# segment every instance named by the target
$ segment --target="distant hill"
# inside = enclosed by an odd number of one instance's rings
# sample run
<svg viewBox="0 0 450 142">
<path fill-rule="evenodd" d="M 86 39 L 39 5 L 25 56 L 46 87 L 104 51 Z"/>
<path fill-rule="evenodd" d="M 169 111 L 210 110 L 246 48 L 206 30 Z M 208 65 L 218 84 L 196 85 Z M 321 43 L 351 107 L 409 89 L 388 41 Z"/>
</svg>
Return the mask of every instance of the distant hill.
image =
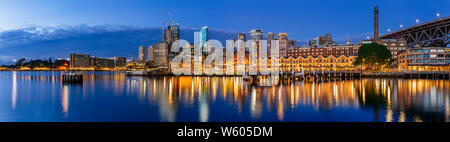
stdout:
<svg viewBox="0 0 450 142">
<path fill-rule="evenodd" d="M 0 32 L 0 64 L 12 64 L 14 59 L 25 58 L 30 59 L 43 59 L 47 60 L 49 57 L 60 58 L 68 58 L 70 53 L 77 53 L 88 54 L 99 57 L 112 57 L 116 56 L 129 57 L 137 57 L 138 53 L 138 46 L 143 45 L 147 46 L 162 41 L 161 32 L 161 28 L 144 28 L 128 26 L 115 26 L 107 25 L 97 26 L 79 25 L 77 26 L 56 26 L 52 27 L 32 26 L 3 31 Z M 210 39 L 216 39 L 225 44 L 225 40 L 236 38 L 236 33 L 217 31 L 219 30 L 210 30 Z M 193 42 L 195 29 L 181 29 L 180 33 L 181 38 Z"/>
</svg>

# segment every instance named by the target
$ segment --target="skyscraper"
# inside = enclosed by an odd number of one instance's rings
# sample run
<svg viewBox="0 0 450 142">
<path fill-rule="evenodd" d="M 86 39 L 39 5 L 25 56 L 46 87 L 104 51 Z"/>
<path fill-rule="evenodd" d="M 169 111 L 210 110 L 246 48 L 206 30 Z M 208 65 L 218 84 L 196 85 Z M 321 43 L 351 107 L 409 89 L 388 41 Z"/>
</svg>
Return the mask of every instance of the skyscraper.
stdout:
<svg viewBox="0 0 450 142">
<path fill-rule="evenodd" d="M 237 35 L 237 39 L 240 40 L 246 41 L 246 35 L 242 33 L 238 33 Z"/>
<path fill-rule="evenodd" d="M 138 59 L 140 63 L 145 63 L 146 59 L 145 46 L 140 46 L 139 49 L 139 55 Z"/>
<path fill-rule="evenodd" d="M 207 46 L 207 41 L 209 40 L 208 37 L 209 39 L 208 31 L 209 33 L 208 28 L 208 26 L 204 26 L 206 27 L 201 28 L 200 33 L 200 46 L 202 50 L 202 52 L 209 52 L 209 50 Z"/>
<path fill-rule="evenodd" d="M 277 38 L 279 41 L 279 55 L 282 56 L 287 56 L 287 51 L 290 45 L 289 42 L 288 38 L 288 34 L 286 33 L 279 33 L 277 37 Z"/>
<path fill-rule="evenodd" d="M 262 40 L 263 38 L 263 30 L 261 29 L 254 29 L 250 31 L 250 40 Z"/>
<path fill-rule="evenodd" d="M 157 42 L 159 43 L 154 43 L 153 47 L 154 61 L 154 65 L 158 66 L 159 67 L 163 67 L 168 68 L 169 63 L 168 58 L 168 50 L 166 44 L 167 43 L 161 42 Z"/>
<path fill-rule="evenodd" d="M 271 57 L 271 52 L 272 42 L 271 44 L 272 40 L 275 40 L 275 34 L 271 32 L 268 32 L 267 35 L 267 56 L 270 57 Z"/>
<path fill-rule="evenodd" d="M 180 35 L 179 24 L 177 23 L 172 19 L 167 28 L 168 29 L 164 29 L 164 24 L 163 27 L 163 42 L 165 43 L 166 49 L 169 49 L 173 46 L 174 42 L 180 39 Z M 174 57 L 175 57 L 177 53 L 176 52 L 172 52 L 169 50 L 168 50 L 168 54 L 167 57 L 170 62 Z M 178 45 L 174 45 L 175 46 L 180 46 Z M 156 48 L 155 46 L 154 48 Z"/>
<path fill-rule="evenodd" d="M 179 24 L 174 22 L 173 20 L 172 20 L 166 30 L 163 30 L 164 34 L 164 42 L 167 44 L 171 45 L 174 41 L 179 40 L 180 34 L 179 28 Z"/>
<path fill-rule="evenodd" d="M 152 65 L 154 62 L 154 53 L 153 46 L 149 46 L 148 49 L 148 62 Z"/>
</svg>

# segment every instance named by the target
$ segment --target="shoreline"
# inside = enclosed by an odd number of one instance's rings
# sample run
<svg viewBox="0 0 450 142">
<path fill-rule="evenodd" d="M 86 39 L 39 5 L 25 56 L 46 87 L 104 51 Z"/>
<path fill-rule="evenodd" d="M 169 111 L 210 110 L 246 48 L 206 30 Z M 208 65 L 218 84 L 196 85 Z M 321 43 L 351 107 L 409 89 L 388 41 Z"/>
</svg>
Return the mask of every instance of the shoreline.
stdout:
<svg viewBox="0 0 450 142">
<path fill-rule="evenodd" d="M 362 72 L 357 72 L 360 73 L 360 77 L 357 78 L 391 78 L 412 79 L 450 79 L 450 71 L 416 71 L 394 72 L 384 72 L 364 71 Z M 166 73 L 160 74 L 156 73 L 152 73 L 148 71 L 146 73 L 140 74 L 135 74 L 129 73 L 133 71 L 119 71 L 97 70 L 44 70 L 0 70 L 0 72 L 15 72 L 13 71 L 20 72 L 118 72 L 127 73 L 127 76 L 131 76 L 152 77 L 164 76 L 187 77 L 242 77 L 242 75 L 174 75 L 170 73 Z M 291 74 L 289 75 L 280 75 L 280 77 L 286 77 L 290 78 L 293 77 Z M 351 78 L 356 78 L 354 77 L 348 77 Z M 320 76 L 320 73 L 316 73 L 319 74 Z M 257 75 L 260 76 L 262 75 Z"/>
</svg>

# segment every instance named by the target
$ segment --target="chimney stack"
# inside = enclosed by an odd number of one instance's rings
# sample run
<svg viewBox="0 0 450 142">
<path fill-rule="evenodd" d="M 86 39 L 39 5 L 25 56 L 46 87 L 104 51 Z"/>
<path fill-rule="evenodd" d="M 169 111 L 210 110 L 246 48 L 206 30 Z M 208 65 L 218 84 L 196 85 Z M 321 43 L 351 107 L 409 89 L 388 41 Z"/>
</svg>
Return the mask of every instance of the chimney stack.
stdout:
<svg viewBox="0 0 450 142">
<path fill-rule="evenodd" d="M 374 15 L 374 40 L 378 40 L 379 35 L 378 24 L 378 8 L 379 7 L 375 6 Z"/>
</svg>

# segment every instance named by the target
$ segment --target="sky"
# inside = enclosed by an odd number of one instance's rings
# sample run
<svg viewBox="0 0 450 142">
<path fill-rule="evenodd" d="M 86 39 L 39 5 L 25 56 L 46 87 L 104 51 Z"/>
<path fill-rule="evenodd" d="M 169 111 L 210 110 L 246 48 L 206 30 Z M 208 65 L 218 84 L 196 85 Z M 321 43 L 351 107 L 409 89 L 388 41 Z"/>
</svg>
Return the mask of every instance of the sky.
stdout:
<svg viewBox="0 0 450 142">
<path fill-rule="evenodd" d="M 265 33 L 270 32 L 284 32 L 289 34 L 289 38 L 304 41 L 328 33 L 332 35 L 334 39 L 342 41 L 348 38 L 362 38 L 373 35 L 373 10 L 375 5 L 379 6 L 380 28 L 380 34 L 386 33 L 388 28 L 394 31 L 399 29 L 401 24 L 406 27 L 414 24 L 415 20 L 428 21 L 436 18 L 436 12 L 442 17 L 450 16 L 450 0 L 0 0 L 0 31 L 31 25 L 49 26 L 66 25 L 123 25 L 143 27 L 161 27 L 162 20 L 166 22 L 172 17 L 183 28 L 200 28 L 207 25 L 211 29 L 229 32 L 248 32 L 252 29 L 263 29 Z"/>
</svg>

